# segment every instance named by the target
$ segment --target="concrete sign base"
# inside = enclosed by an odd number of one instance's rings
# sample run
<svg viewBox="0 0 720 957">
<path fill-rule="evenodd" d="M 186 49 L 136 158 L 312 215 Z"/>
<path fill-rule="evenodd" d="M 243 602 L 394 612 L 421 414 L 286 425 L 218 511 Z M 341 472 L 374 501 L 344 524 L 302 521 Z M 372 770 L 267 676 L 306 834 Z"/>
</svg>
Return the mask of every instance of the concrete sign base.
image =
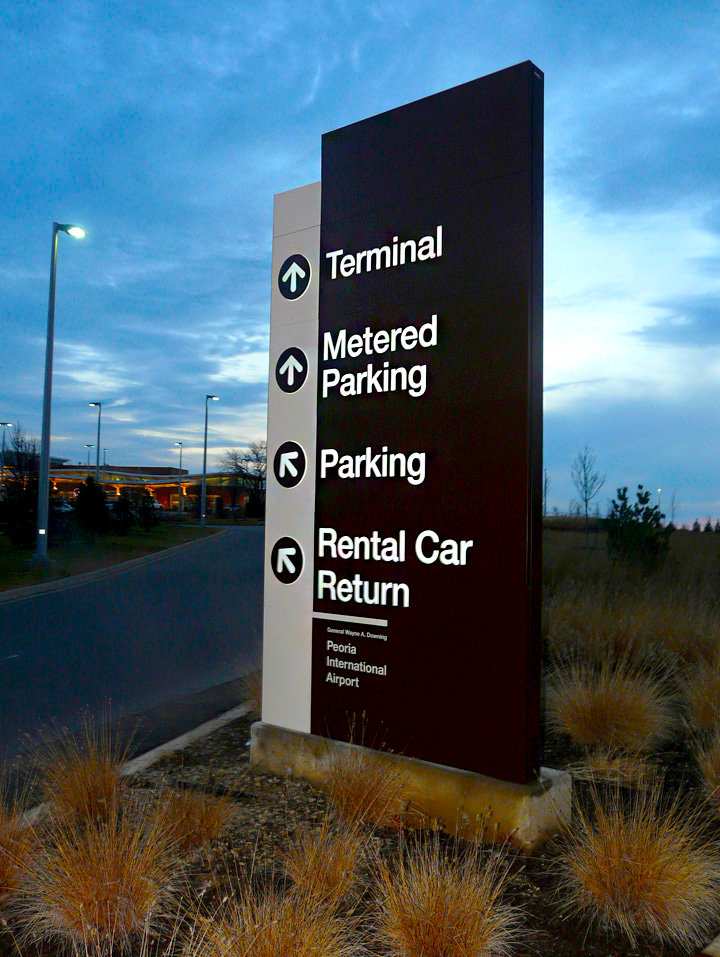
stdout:
<svg viewBox="0 0 720 957">
<path fill-rule="evenodd" d="M 362 751 L 367 760 L 389 769 L 399 769 L 405 783 L 403 797 L 406 805 L 423 813 L 411 816 L 410 823 L 427 826 L 428 820 L 439 823 L 444 832 L 486 842 L 507 841 L 528 854 L 536 850 L 565 823 L 569 823 L 571 813 L 572 779 L 567 772 L 542 768 L 540 779 L 534 783 L 523 785 L 498 780 L 484 775 L 330 739 L 257 721 L 251 728 L 251 765 L 257 769 L 278 776 L 302 779 L 322 789 L 330 761 L 336 759 L 338 754 Z"/>
</svg>

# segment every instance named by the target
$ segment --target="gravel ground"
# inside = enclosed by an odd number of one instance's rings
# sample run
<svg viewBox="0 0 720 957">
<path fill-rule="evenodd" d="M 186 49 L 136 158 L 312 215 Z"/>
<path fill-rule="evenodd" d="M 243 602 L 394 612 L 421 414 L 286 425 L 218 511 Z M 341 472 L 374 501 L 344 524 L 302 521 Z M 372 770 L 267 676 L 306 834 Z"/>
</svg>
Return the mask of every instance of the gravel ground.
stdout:
<svg viewBox="0 0 720 957">
<path fill-rule="evenodd" d="M 250 726 L 255 718 L 247 715 L 177 753 L 166 757 L 131 780 L 132 788 L 155 790 L 162 787 L 196 788 L 230 797 L 235 805 L 233 819 L 223 837 L 206 850 L 196 853 L 192 868 L 194 891 L 209 907 L 222 899 L 239 877 L 250 874 L 277 885 L 283 883 L 278 851 L 299 827 L 317 822 L 332 811 L 323 793 L 304 783 L 251 771 L 249 761 Z M 555 893 L 555 854 L 551 843 L 529 859 L 512 848 L 505 849 L 511 865 L 507 899 L 523 908 L 529 933 L 527 942 L 514 951 L 513 957 L 578 957 L 682 957 L 676 949 L 645 945 L 633 949 L 622 940 L 560 916 Z M 393 852 L 400 838 L 397 831 L 377 831 L 371 841 L 382 856 Z M 443 838 L 444 847 L 451 853 L 453 840 Z M 557 754 L 558 761 L 546 761 L 553 766 L 561 766 L 563 755 Z M 583 800 L 583 785 L 578 786 L 578 798 Z"/>
</svg>

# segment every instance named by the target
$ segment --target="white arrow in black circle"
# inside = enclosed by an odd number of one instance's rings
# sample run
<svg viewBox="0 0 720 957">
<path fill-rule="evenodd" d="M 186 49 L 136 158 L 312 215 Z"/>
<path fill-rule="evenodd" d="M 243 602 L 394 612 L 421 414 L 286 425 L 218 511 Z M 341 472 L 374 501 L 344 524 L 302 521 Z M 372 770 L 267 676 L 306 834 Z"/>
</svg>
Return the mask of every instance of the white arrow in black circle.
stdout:
<svg viewBox="0 0 720 957">
<path fill-rule="evenodd" d="M 301 546 L 293 538 L 285 536 L 278 539 L 271 552 L 271 568 L 276 578 L 283 584 L 291 584 L 299 578 L 303 570 L 304 560 Z"/>
<path fill-rule="evenodd" d="M 293 393 L 299 390 L 307 379 L 308 365 L 308 359 L 303 350 L 297 347 L 290 347 L 282 352 L 277 361 L 275 375 L 278 386 L 286 393 Z"/>
<path fill-rule="evenodd" d="M 286 488 L 292 488 L 300 483 L 305 473 L 306 467 L 306 458 L 304 450 L 297 442 L 287 441 L 278 447 L 273 460 L 273 468 L 275 476 L 280 485 Z"/>
<path fill-rule="evenodd" d="M 311 278 L 311 268 L 309 262 L 303 255 L 296 253 L 287 258 L 281 266 L 278 275 L 278 287 L 281 293 L 286 299 L 293 300 L 299 299 L 307 289 Z"/>
</svg>

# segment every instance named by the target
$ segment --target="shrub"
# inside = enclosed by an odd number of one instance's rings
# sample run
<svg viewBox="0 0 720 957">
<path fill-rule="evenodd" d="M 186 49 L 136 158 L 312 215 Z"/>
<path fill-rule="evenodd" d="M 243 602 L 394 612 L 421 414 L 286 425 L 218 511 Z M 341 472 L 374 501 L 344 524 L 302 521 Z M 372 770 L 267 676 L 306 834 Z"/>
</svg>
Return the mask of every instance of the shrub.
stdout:
<svg viewBox="0 0 720 957">
<path fill-rule="evenodd" d="M 302 830 L 281 853 L 286 872 L 293 882 L 296 889 L 309 899 L 314 899 L 320 904 L 334 910 L 351 894 L 358 884 L 359 869 L 364 842 L 359 832 L 353 829 L 336 829 L 325 820 L 319 828 Z"/>
<path fill-rule="evenodd" d="M 378 928 L 382 943 L 392 957 L 507 957 L 513 953 L 520 934 L 520 910 L 501 901 L 509 867 L 496 855 L 489 855 L 483 860 L 476 844 L 471 844 L 462 856 L 446 859 L 436 838 L 425 846 L 415 844 L 407 854 L 400 854 L 393 872 L 385 864 L 379 867 L 379 907 Z"/>
<path fill-rule="evenodd" d="M 576 808 L 572 824 L 566 826 L 559 854 L 561 909 L 566 915 L 584 916 L 607 930 L 619 931 L 635 946 L 643 936 L 689 948 L 700 941 L 706 942 L 717 928 L 720 863 L 714 842 L 706 836 L 698 811 L 676 802 L 667 807 L 662 806 L 662 781 L 655 786 L 624 799 L 620 789 L 612 788 L 603 794 L 596 786 L 592 788 L 589 809 Z"/>
<path fill-rule="evenodd" d="M 127 535 L 135 520 L 136 514 L 130 499 L 126 491 L 122 490 L 119 496 L 116 497 L 112 504 L 110 515 L 110 521 L 112 529 L 118 534 L 123 535 Z"/>
<path fill-rule="evenodd" d="M 632 506 L 628 503 L 628 488 L 624 487 L 617 490 L 618 500 L 612 500 L 611 509 L 606 520 L 608 552 L 612 560 L 619 560 L 629 565 L 636 565 L 647 571 L 654 570 L 663 564 L 669 549 L 669 539 L 673 529 L 671 523 L 663 528 L 662 521 L 665 517 L 658 506 L 649 506 L 650 492 L 644 491 L 642 485 L 638 485 L 637 500 Z"/>
<path fill-rule="evenodd" d="M 154 506 L 152 497 L 147 490 L 143 490 L 138 510 L 139 520 L 142 528 L 147 531 L 156 526 L 159 521 L 157 510 Z"/>
<path fill-rule="evenodd" d="M 108 513 L 105 492 L 102 486 L 96 484 L 93 476 L 88 476 L 79 488 L 75 503 L 75 514 L 79 527 L 85 531 L 92 534 L 100 533 L 107 530 L 108 524 Z"/>
<path fill-rule="evenodd" d="M 577 662 L 557 667 L 548 680 L 547 703 L 547 720 L 554 731 L 568 734 L 574 743 L 588 749 L 599 747 L 635 753 L 647 751 L 669 736 L 672 726 L 671 698 L 660 683 L 658 676 L 633 669 L 625 660 L 615 664 L 606 660 L 598 667 Z"/>
<path fill-rule="evenodd" d="M 140 822 L 119 814 L 115 807 L 106 821 L 92 821 L 81 826 L 67 818 L 55 821 L 44 835 L 28 868 L 27 876 L 17 897 L 15 915 L 20 931 L 20 940 L 37 946 L 47 942 L 83 953 L 110 953 L 114 948 L 127 952 L 169 899 L 172 875 L 177 866 L 173 854 L 174 849 L 159 816 Z"/>
</svg>

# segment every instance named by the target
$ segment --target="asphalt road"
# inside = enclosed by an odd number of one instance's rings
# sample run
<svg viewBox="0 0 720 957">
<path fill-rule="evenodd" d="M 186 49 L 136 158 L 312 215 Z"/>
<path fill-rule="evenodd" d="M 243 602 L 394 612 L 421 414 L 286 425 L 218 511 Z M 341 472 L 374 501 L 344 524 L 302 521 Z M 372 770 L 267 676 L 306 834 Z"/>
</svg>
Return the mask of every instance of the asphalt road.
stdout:
<svg viewBox="0 0 720 957">
<path fill-rule="evenodd" d="M 211 690 L 242 674 L 243 666 L 257 658 L 261 643 L 264 528 L 240 527 L 119 573 L 57 591 L 0 604 L 0 759 L 24 749 L 27 735 L 35 736 L 52 722 L 75 726 L 82 711 L 101 718 L 110 712 L 113 719 L 144 712 L 157 715 L 171 711 L 175 716 L 175 729 L 207 719 L 218 708 Z"/>
</svg>

